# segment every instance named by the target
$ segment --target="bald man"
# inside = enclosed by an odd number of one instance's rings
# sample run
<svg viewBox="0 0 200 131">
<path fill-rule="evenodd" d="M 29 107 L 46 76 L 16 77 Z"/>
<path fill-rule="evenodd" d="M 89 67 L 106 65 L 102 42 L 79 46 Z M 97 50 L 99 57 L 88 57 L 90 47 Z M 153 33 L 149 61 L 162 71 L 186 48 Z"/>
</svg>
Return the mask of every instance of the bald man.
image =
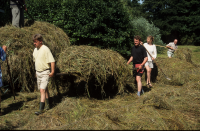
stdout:
<svg viewBox="0 0 200 131">
<path fill-rule="evenodd" d="M 178 48 L 177 44 L 178 40 L 176 39 L 174 39 L 174 42 L 171 42 L 167 45 L 166 46 L 168 49 L 167 54 L 169 58 L 173 57 L 175 50 L 179 49 Z"/>
</svg>

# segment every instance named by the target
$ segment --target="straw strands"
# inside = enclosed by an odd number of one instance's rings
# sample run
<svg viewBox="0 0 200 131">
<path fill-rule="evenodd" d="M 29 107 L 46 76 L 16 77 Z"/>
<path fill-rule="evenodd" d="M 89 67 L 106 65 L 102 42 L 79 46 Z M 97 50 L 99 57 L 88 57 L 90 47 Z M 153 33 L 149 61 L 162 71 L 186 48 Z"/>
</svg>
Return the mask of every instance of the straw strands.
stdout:
<svg viewBox="0 0 200 131">
<path fill-rule="evenodd" d="M 75 81 L 79 82 L 83 81 L 86 82 L 86 89 L 89 93 L 90 88 L 92 90 L 96 88 L 96 87 L 100 87 L 101 90 L 100 93 L 106 95 L 105 90 L 109 91 L 108 92 L 112 90 L 114 93 L 117 89 L 117 93 L 122 93 L 126 84 L 127 77 L 131 75 L 131 72 L 129 68 L 126 64 L 126 60 L 118 53 L 114 51 L 107 49 L 108 50 L 103 50 L 96 47 L 88 46 L 71 46 L 62 52 L 61 52 L 57 63 L 57 67 L 60 71 L 60 72 L 69 74 L 76 77 L 76 80 L 72 80 Z M 94 95 L 96 94 L 92 94 L 90 95 Z"/>
<path fill-rule="evenodd" d="M 29 92 L 35 88 L 36 90 L 36 81 L 35 72 L 32 53 L 33 53 L 34 48 L 35 48 L 33 44 L 32 37 L 35 34 L 42 34 L 44 38 L 44 44 L 48 46 L 52 52 L 56 60 L 58 56 L 60 51 L 70 45 L 70 42 L 68 37 L 65 32 L 61 29 L 53 25 L 46 22 L 37 22 L 37 20 L 34 24 L 28 27 L 21 28 L 18 28 L 8 25 L 4 27 L 0 28 L 0 35 L 1 37 L 0 42 L 1 46 L 5 44 L 8 48 L 8 49 L 7 53 L 12 75 L 14 80 L 18 79 L 17 83 L 20 84 L 17 86 L 22 86 L 22 89 L 25 90 L 29 91 Z M 5 62 L 3 62 L 2 65 L 4 84 L 9 78 L 7 74 L 7 66 Z"/>
</svg>

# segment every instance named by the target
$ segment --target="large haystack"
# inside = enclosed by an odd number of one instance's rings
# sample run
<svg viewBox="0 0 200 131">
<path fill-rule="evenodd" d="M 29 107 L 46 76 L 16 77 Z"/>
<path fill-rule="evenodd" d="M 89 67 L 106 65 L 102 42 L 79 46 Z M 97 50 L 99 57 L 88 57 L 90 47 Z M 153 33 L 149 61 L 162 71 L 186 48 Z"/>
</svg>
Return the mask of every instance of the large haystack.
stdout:
<svg viewBox="0 0 200 131">
<path fill-rule="evenodd" d="M 60 54 L 57 64 L 57 68 L 61 71 L 58 72 L 67 73 L 69 77 L 68 81 L 71 77 L 71 83 L 75 82 L 76 83 L 84 83 L 80 88 L 82 89 L 78 89 L 76 90 L 86 89 L 90 96 L 97 97 L 99 95 L 112 96 L 111 93 L 115 94 L 119 92 L 123 92 L 124 88 L 126 84 L 127 76 L 131 74 L 131 72 L 126 64 L 126 60 L 118 53 L 114 51 L 110 50 L 103 50 L 96 47 L 88 46 L 70 46 L 64 51 Z M 65 78 L 68 76 L 64 76 L 61 78 Z M 97 94 L 93 92 L 98 92 Z M 74 88 L 76 87 L 71 87 Z"/>
<path fill-rule="evenodd" d="M 42 34 L 44 39 L 44 44 L 48 46 L 52 52 L 56 60 L 59 54 L 59 52 L 70 45 L 70 42 L 68 37 L 65 32 L 61 29 L 53 25 L 46 22 L 37 22 L 37 20 L 34 24 L 28 27 L 21 28 L 16 28 L 12 26 L 7 26 L 0 28 L 0 35 L 1 37 L 0 42 L 1 46 L 3 45 L 7 45 L 8 49 L 7 53 L 9 57 L 9 64 L 11 69 L 12 75 L 14 80 L 18 79 L 18 84 L 23 87 L 22 88 L 27 90 L 29 91 L 34 89 L 34 86 L 36 86 L 36 82 L 34 66 L 32 55 L 34 48 L 35 48 L 33 44 L 32 37 L 35 34 Z M 2 66 L 4 83 L 9 79 L 8 75 L 7 74 L 7 66 L 6 62 L 3 62 Z"/>
</svg>

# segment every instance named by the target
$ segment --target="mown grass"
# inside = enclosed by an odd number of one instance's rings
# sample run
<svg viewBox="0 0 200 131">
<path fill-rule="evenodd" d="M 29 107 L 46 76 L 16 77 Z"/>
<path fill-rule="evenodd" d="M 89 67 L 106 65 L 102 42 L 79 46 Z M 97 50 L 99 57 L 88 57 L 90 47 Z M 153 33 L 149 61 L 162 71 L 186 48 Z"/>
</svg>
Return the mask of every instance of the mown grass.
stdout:
<svg viewBox="0 0 200 131">
<path fill-rule="evenodd" d="M 53 106 L 50 110 L 39 116 L 34 115 L 34 111 L 38 110 L 39 106 L 40 94 L 39 92 L 31 93 L 17 93 L 16 100 L 14 101 L 12 95 L 7 95 L 3 96 L 3 100 L 1 105 L 4 115 L 0 117 L 0 129 L 11 129 L 30 130 L 34 129 L 47 130 L 74 129 L 96 129 L 109 130 L 107 129 L 122 130 L 126 129 L 145 130 L 149 129 L 156 130 L 195 130 L 200 129 L 200 109 L 199 111 L 200 103 L 199 104 L 200 96 L 199 80 L 191 81 L 181 86 L 176 86 L 167 84 L 153 83 L 154 88 L 147 88 L 143 76 L 142 81 L 145 92 L 140 98 L 137 97 L 136 92 L 130 93 L 126 93 L 122 95 L 117 95 L 112 99 L 100 100 L 84 97 L 69 97 L 63 94 L 63 95 L 58 96 L 51 94 L 51 100 L 53 100 Z M 193 50 L 192 61 L 198 63 L 200 59 L 195 50 L 199 47 L 181 46 L 178 48 L 188 48 Z M 159 53 L 158 58 L 167 58 L 167 55 Z"/>
</svg>

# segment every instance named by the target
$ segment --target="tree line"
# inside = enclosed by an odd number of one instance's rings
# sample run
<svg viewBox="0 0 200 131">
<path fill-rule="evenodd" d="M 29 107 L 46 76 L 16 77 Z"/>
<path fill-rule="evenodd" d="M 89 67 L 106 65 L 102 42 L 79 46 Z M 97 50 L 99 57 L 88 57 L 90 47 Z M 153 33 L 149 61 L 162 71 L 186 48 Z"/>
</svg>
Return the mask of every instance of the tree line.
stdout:
<svg viewBox="0 0 200 131">
<path fill-rule="evenodd" d="M 198 45 L 200 40 L 198 23 L 200 18 L 198 15 L 200 9 L 198 9 L 198 0 L 144 0 L 142 5 L 137 2 L 140 0 L 68 0 L 27 0 L 26 2 L 29 13 L 35 20 L 44 21 L 54 24 L 64 30 L 68 35 L 72 44 L 80 45 L 81 44 L 96 46 L 103 48 L 109 48 L 118 52 L 125 56 L 129 56 L 131 48 L 133 45 L 133 37 L 138 34 L 142 36 L 143 41 L 145 42 L 148 35 L 153 35 L 155 38 L 155 44 L 162 45 L 166 44 L 175 38 L 179 38 L 179 43 L 187 45 L 189 44 Z M 1 0 L 0 8 L 4 9 L 5 13 L 0 15 L 0 24 L 4 25 L 10 23 L 12 18 L 9 6 L 9 0 Z M 30 19 L 28 15 L 25 12 L 25 18 Z M 161 48 L 158 47 L 158 51 L 162 51 Z"/>
</svg>

